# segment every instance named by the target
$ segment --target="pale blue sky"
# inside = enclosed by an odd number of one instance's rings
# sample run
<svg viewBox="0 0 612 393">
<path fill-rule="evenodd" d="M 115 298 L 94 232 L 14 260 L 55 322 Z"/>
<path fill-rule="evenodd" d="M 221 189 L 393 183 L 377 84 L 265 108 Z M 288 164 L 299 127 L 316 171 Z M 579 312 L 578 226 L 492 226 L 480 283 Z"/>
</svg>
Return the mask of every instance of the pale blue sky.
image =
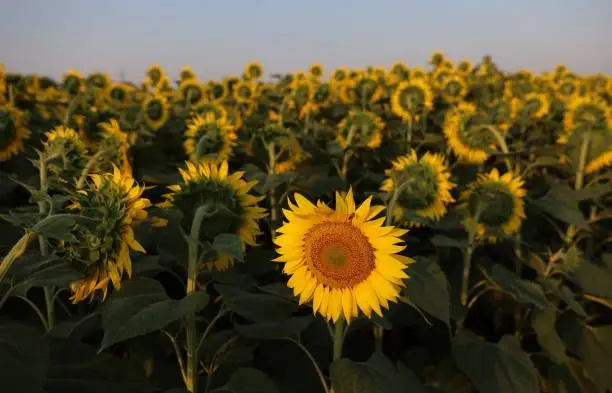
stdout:
<svg viewBox="0 0 612 393">
<path fill-rule="evenodd" d="M 2 0 L 0 19 L 0 61 L 12 72 L 41 73 L 57 77 L 71 67 L 85 73 L 101 69 L 118 78 L 122 73 L 129 80 L 140 80 L 146 67 L 158 62 L 175 77 L 182 65 L 189 64 L 203 80 L 239 73 L 246 62 L 257 58 L 264 66 L 267 73 L 305 69 L 311 62 L 322 62 L 327 69 L 341 65 L 356 67 L 370 65 L 390 65 L 397 59 L 412 65 L 424 65 L 432 51 L 441 50 L 454 59 L 469 58 L 475 61 L 488 52 L 505 69 L 530 68 L 540 72 L 563 62 L 578 72 L 612 72 L 612 0 L 381 0 L 377 1 L 355 0 L 112 0 Z"/>
</svg>

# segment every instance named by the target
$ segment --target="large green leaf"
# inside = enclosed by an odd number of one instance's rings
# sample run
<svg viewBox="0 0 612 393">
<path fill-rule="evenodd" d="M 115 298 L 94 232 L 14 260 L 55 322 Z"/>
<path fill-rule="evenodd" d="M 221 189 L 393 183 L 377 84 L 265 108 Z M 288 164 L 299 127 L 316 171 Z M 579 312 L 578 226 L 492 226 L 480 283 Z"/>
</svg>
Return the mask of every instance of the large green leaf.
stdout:
<svg viewBox="0 0 612 393">
<path fill-rule="evenodd" d="M 242 241 L 240 237 L 234 234 L 223 233 L 216 236 L 212 244 L 212 248 L 217 252 L 229 255 L 239 261 L 243 261 L 244 258 Z"/>
<path fill-rule="evenodd" d="M 71 232 L 71 231 L 75 224 L 79 223 L 80 224 L 90 225 L 96 222 L 96 220 L 90 218 L 77 215 L 67 214 L 57 214 L 46 217 L 35 225 L 32 230 L 37 233 L 53 239 L 62 240 L 68 242 L 74 242 L 77 240 Z"/>
<path fill-rule="evenodd" d="M 611 370 L 612 360 L 612 325 L 606 326 L 594 327 L 586 326 L 582 329 L 582 333 L 579 341 L 578 354 L 583 361 L 584 365 L 597 389 L 599 393 L 606 393 L 612 389 L 612 374 Z"/>
<path fill-rule="evenodd" d="M 552 305 L 548 305 L 545 309 L 537 313 L 533 320 L 532 326 L 538 337 L 538 341 L 550 358 L 555 362 L 560 364 L 565 362 L 567 358 L 565 346 L 561 338 L 556 330 L 556 321 L 557 317 L 556 310 Z"/>
<path fill-rule="evenodd" d="M 540 393 L 536 371 L 529 357 L 521 348 L 520 343 L 516 337 L 505 336 L 497 343 L 486 342 L 469 332 L 463 332 L 454 337 L 452 348 L 452 355 L 460 368 L 470 379 L 479 393 Z"/>
<path fill-rule="evenodd" d="M 216 284 L 215 287 L 220 294 L 224 303 L 230 310 L 243 317 L 256 322 L 261 322 L 276 321 L 288 318 L 298 308 L 294 302 L 269 294 L 248 292 L 242 289 L 227 285 L 220 284 Z"/>
<path fill-rule="evenodd" d="M 0 391 L 6 392 L 41 393 L 48 360 L 48 345 L 45 339 L 38 331 L 31 327 L 12 323 L 0 324 Z"/>
<path fill-rule="evenodd" d="M 159 282 L 146 278 L 141 278 L 124 283 L 122 289 L 114 294 L 106 304 L 102 312 L 102 324 L 104 335 L 101 345 L 100 351 L 118 342 L 158 330 L 172 322 L 204 308 L 208 302 L 208 296 L 202 292 L 196 292 L 180 300 L 170 299 Z"/>
<path fill-rule="evenodd" d="M 96 348 L 77 341 L 69 340 L 52 340 L 49 361 L 49 365 L 44 385 L 44 392 L 49 393 L 149 393 L 154 391 L 144 374 L 138 367 L 126 360 L 122 360 L 107 354 L 96 354 Z"/>
<path fill-rule="evenodd" d="M 536 207 L 559 220 L 577 227 L 586 229 L 589 226 L 578 206 L 579 200 L 575 192 L 565 185 L 555 184 L 550 189 L 546 195 L 534 200 L 530 200 Z"/>
<path fill-rule="evenodd" d="M 361 363 L 354 362 L 346 358 L 341 358 L 333 362 L 331 368 L 331 376 L 334 393 L 403 393 L 407 392 L 416 393 L 426 393 L 427 391 L 415 375 L 409 369 L 401 364 L 399 369 L 394 366 L 393 363 L 380 352 L 376 352 L 367 362 Z"/>
<path fill-rule="evenodd" d="M 411 277 L 407 282 L 406 286 L 403 290 L 403 294 L 415 305 L 426 312 L 442 321 L 448 326 L 450 322 L 450 300 L 448 288 L 449 284 L 444 274 L 438 265 L 434 262 L 425 258 L 416 257 L 414 264 L 411 264 L 408 269 L 408 273 Z"/>
<path fill-rule="evenodd" d="M 521 279 L 515 274 L 501 265 L 497 264 L 493 266 L 491 273 L 491 279 L 498 288 L 504 292 L 510 295 L 520 303 L 526 304 L 530 304 L 543 311 L 548 306 L 548 302 L 541 286 L 534 282 Z"/>
<path fill-rule="evenodd" d="M 306 328 L 313 320 L 313 316 L 306 316 L 304 317 L 294 317 L 289 319 L 279 320 L 257 323 L 249 325 L 234 325 L 234 329 L 239 333 L 247 338 L 262 339 L 271 339 L 285 337 L 294 337 Z"/>
<path fill-rule="evenodd" d="M 604 267 L 592 263 L 586 260 L 582 260 L 578 267 L 571 276 L 574 281 L 581 286 L 584 291 L 590 294 L 604 297 L 612 299 L 612 271 Z"/>
<path fill-rule="evenodd" d="M 274 381 L 262 372 L 256 369 L 245 367 L 243 367 L 236 370 L 227 383 L 222 387 L 213 390 L 213 393 L 275 393 L 279 392 L 278 388 Z"/>
</svg>

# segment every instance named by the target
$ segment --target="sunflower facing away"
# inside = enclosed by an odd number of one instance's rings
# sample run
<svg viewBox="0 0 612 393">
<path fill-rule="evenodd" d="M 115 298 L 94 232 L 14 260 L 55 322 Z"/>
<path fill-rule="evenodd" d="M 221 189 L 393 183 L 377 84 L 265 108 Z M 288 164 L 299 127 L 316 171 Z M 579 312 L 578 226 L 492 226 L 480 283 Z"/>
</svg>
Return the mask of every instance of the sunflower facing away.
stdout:
<svg viewBox="0 0 612 393">
<path fill-rule="evenodd" d="M 169 104 L 166 98 L 162 95 L 158 93 L 152 93 L 148 98 L 143 101 L 142 108 L 143 115 L 145 122 L 152 130 L 156 131 L 165 125 L 170 116 Z"/>
<path fill-rule="evenodd" d="M 5 104 L 0 107 L 0 162 L 8 160 L 22 151 L 24 146 L 24 141 L 30 137 L 30 131 L 24 127 L 24 123 L 23 114 L 16 108 L 10 104 Z"/>
<path fill-rule="evenodd" d="M 279 257 L 273 260 L 284 264 L 282 271 L 290 276 L 287 284 L 298 298 L 301 305 L 312 301 L 313 311 L 334 322 L 343 317 L 348 322 L 359 316 L 360 312 L 369 318 L 373 312 L 381 317 L 383 308 L 388 309 L 390 302 L 396 302 L 407 276 L 405 269 L 412 259 L 397 254 L 405 249 L 401 237 L 408 231 L 383 225 L 384 218 L 375 218 L 384 210 L 384 206 L 371 206 L 371 196 L 357 208 L 351 190 L 344 197 L 336 192 L 336 207 L 332 209 L 320 201 L 315 205 L 299 194 L 295 194 L 295 204 L 289 201 L 289 209 L 283 210 L 287 220 L 278 231 L 279 235 L 274 239 Z"/>
<path fill-rule="evenodd" d="M 80 174 L 87 164 L 88 158 L 86 146 L 75 129 L 59 126 L 44 134 L 47 140 L 43 142 L 44 150 L 47 157 L 57 155 L 59 156 L 57 160 L 49 164 L 49 171 L 59 177 L 67 180 L 80 176 Z"/>
<path fill-rule="evenodd" d="M 391 194 L 397 190 L 399 194 L 396 207 L 393 212 L 394 217 L 397 222 L 405 221 L 405 211 L 411 212 L 420 217 L 437 221 L 446 214 L 448 204 L 455 201 L 450 192 L 456 185 L 449 181 L 451 175 L 442 155 L 427 152 L 419 158 L 413 149 L 409 154 L 398 158 L 392 164 L 392 168 L 386 171 L 387 178 L 382 183 L 381 190 Z M 413 226 L 418 223 L 409 221 Z"/>
<path fill-rule="evenodd" d="M 101 138 L 97 145 L 98 152 L 100 152 L 102 156 L 100 162 L 104 166 L 100 169 L 106 170 L 105 166 L 111 164 L 118 167 L 122 173 L 129 174 L 131 175 L 132 171 L 129 156 L 129 146 L 128 135 L 121 129 L 117 119 L 110 119 L 109 121 L 98 124 L 102 130 Z"/>
<path fill-rule="evenodd" d="M 82 264 L 85 277 L 70 284 L 73 303 L 78 303 L 88 298 L 93 299 L 97 290 L 102 291 L 102 300 L 106 297 L 110 283 L 116 289 L 120 288 L 124 272 L 129 278 L 133 272 L 130 256 L 130 249 L 144 253 L 145 251 L 135 238 L 132 226 L 135 221 L 144 220 L 147 216 L 146 208 L 150 206 L 150 200 L 141 197 L 145 187 L 137 185 L 130 175 L 114 167 L 112 173 L 90 175 L 91 182 L 86 183 L 85 187 L 77 192 L 74 201 L 68 208 L 83 216 L 100 220 L 93 226 L 76 226 L 74 231 L 79 242 L 66 245 L 65 250 L 72 259 Z"/>
<path fill-rule="evenodd" d="M 580 127 L 603 128 L 612 128 L 612 108 L 602 99 L 593 95 L 578 97 L 569 101 L 564 114 L 563 124 L 566 132 L 571 132 Z"/>
<path fill-rule="evenodd" d="M 61 82 L 62 87 L 69 95 L 73 96 L 79 94 L 83 90 L 84 86 L 84 82 L 79 72 L 73 69 L 69 69 L 63 77 L 62 84 Z"/>
<path fill-rule="evenodd" d="M 461 103 L 456 107 L 451 109 L 446 114 L 443 126 L 443 130 L 448 144 L 453 153 L 460 159 L 468 163 L 478 164 L 482 164 L 489 158 L 489 154 L 488 150 L 495 148 L 495 140 L 490 128 L 492 125 L 478 113 L 475 105 L 468 103 Z"/>
<path fill-rule="evenodd" d="M 229 123 L 225 117 L 218 118 L 212 113 L 208 113 L 204 116 L 197 116 L 189 121 L 185 134 L 184 149 L 190 160 L 215 163 L 228 160 L 232 153 L 234 144 L 237 138 L 234 127 Z"/>
<path fill-rule="evenodd" d="M 547 95 L 540 93 L 532 92 L 525 95 L 522 100 L 520 100 L 521 105 L 520 114 L 520 118 L 526 120 L 536 120 L 541 119 L 549 113 L 550 107 L 550 102 Z"/>
<path fill-rule="evenodd" d="M 292 171 L 302 162 L 306 159 L 306 155 L 299 142 L 293 135 L 287 135 L 276 138 L 279 152 L 276 160 L 275 173 L 280 173 Z"/>
<path fill-rule="evenodd" d="M 191 106 L 196 106 L 205 101 L 206 97 L 206 93 L 204 88 L 196 78 L 192 78 L 182 81 L 177 92 L 179 97 Z"/>
<path fill-rule="evenodd" d="M 478 220 L 475 233 L 476 238 L 483 238 L 492 243 L 496 242 L 500 235 L 510 236 L 518 232 L 525 215 L 523 198 L 526 194 L 521 177 L 510 172 L 500 175 L 497 169 L 493 169 L 489 174 L 480 174 L 478 180 L 470 184 L 466 190 L 460 195 L 461 203 L 460 208 L 465 209 L 466 215 L 463 224 L 468 231 L 476 219 Z"/>
<path fill-rule="evenodd" d="M 178 168 L 182 179 L 181 183 L 169 187 L 170 193 L 165 195 L 166 201 L 158 205 L 163 208 L 175 207 L 182 213 L 181 226 L 185 231 L 189 231 L 194 213 L 198 207 L 207 204 L 212 208 L 216 208 L 216 213 L 205 220 L 200 229 L 200 241 L 205 242 L 210 242 L 218 235 L 222 233 L 236 234 L 240 239 L 244 251 L 247 245 L 254 246 L 256 237 L 259 233 L 259 226 L 257 221 L 265 216 L 265 210 L 256 204 L 264 198 L 249 194 L 250 190 L 255 186 L 256 182 L 247 182 L 242 179 L 244 172 L 229 173 L 227 160 L 219 164 L 186 162 L 186 170 Z M 218 252 L 211 255 L 202 255 L 201 265 L 210 270 L 226 270 L 235 262 L 231 255 Z"/>
<path fill-rule="evenodd" d="M 449 103 L 456 103 L 462 101 L 467 94 L 468 90 L 466 83 L 463 77 L 456 75 L 449 75 L 443 82 L 440 89 L 440 94 L 445 101 Z"/>
<path fill-rule="evenodd" d="M 400 83 L 393 92 L 391 96 L 391 108 L 393 113 L 405 121 L 414 119 L 416 115 L 420 114 L 424 111 L 433 109 L 433 95 L 431 89 L 425 80 L 417 78 L 410 81 L 405 81 Z"/>
<path fill-rule="evenodd" d="M 379 116 L 372 112 L 357 110 L 351 110 L 347 116 L 338 124 L 338 132 L 336 136 L 337 143 L 344 149 L 349 148 L 365 148 L 374 149 L 380 146 L 382 139 L 382 132 L 385 126 L 384 122 Z"/>
</svg>

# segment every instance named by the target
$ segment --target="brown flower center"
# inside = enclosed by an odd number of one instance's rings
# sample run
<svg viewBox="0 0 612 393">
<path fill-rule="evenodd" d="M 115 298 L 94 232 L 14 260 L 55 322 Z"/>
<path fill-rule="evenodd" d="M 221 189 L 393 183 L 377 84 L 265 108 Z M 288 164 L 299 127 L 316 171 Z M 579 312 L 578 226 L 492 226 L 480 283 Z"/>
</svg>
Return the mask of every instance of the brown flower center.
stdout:
<svg viewBox="0 0 612 393">
<path fill-rule="evenodd" d="M 374 249 L 366 237 L 359 229 L 348 222 L 333 222 L 327 221 L 316 225 L 308 231 L 304 238 L 304 246 L 306 259 L 310 269 L 319 281 L 328 287 L 337 289 L 353 287 L 366 279 L 375 268 L 375 260 Z"/>
</svg>

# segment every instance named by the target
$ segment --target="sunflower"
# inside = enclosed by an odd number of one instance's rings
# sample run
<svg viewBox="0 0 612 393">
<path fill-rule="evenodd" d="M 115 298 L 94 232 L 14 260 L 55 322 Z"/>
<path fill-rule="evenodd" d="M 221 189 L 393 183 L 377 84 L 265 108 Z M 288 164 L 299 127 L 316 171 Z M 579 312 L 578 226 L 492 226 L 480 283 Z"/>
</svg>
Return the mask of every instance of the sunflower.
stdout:
<svg viewBox="0 0 612 393">
<path fill-rule="evenodd" d="M 69 69 L 63 77 L 62 84 L 61 82 L 62 87 L 66 92 L 72 96 L 78 95 L 82 91 L 84 87 L 84 83 L 81 76 L 79 72 L 73 69 Z"/>
<path fill-rule="evenodd" d="M 223 161 L 228 160 L 233 151 L 233 146 L 237 138 L 234 127 L 230 124 L 225 117 L 217 118 L 213 113 L 209 113 L 204 116 L 197 116 L 189 121 L 185 133 L 184 149 L 186 153 L 191 161 L 198 161 L 198 159 L 203 162 L 216 163 Z"/>
<path fill-rule="evenodd" d="M 63 179 L 71 179 L 80 175 L 80 174 L 85 167 L 88 160 L 87 147 L 77 132 L 73 129 L 59 126 L 45 133 L 46 141 L 43 142 L 44 150 L 47 157 L 58 155 L 61 166 L 51 162 L 48 167 L 50 172 Z"/>
<path fill-rule="evenodd" d="M 435 67 L 439 66 L 441 64 L 445 61 L 445 56 L 441 51 L 437 51 L 433 53 L 430 58 L 429 63 Z"/>
<path fill-rule="evenodd" d="M 331 77 L 330 82 L 336 84 L 345 82 L 349 77 L 349 72 L 346 68 L 342 67 L 337 67 L 333 72 Z"/>
<path fill-rule="evenodd" d="M 612 111 L 609 106 L 605 101 L 594 95 L 590 95 L 582 97 L 576 97 L 568 102 L 564 115 L 563 124 L 566 132 L 572 132 L 576 127 L 607 128 L 612 128 Z"/>
<path fill-rule="evenodd" d="M 410 70 L 406 64 L 400 61 L 394 63 L 391 68 L 391 74 L 395 75 L 399 80 L 405 80 L 409 78 L 410 74 Z"/>
<path fill-rule="evenodd" d="M 204 102 L 197 106 L 193 111 L 195 114 L 200 116 L 205 117 L 209 114 L 213 114 L 216 119 L 222 119 L 228 118 L 228 112 L 225 106 L 217 102 Z"/>
<path fill-rule="evenodd" d="M 96 72 L 89 75 L 88 76 L 85 81 L 87 86 L 103 90 L 107 88 L 111 81 L 111 79 L 109 75 L 105 73 L 100 72 Z"/>
<path fill-rule="evenodd" d="M 258 62 L 249 62 L 245 67 L 243 73 L 244 79 L 249 80 L 259 80 L 263 75 L 264 71 L 262 65 Z"/>
<path fill-rule="evenodd" d="M 182 81 L 177 92 L 179 97 L 184 101 L 191 106 L 196 106 L 205 101 L 206 97 L 206 93 L 203 86 L 199 82 L 196 78 L 190 78 Z"/>
<path fill-rule="evenodd" d="M 437 221 L 446 214 L 448 204 L 455 201 L 450 192 L 456 185 L 449 181 L 451 175 L 445 161 L 444 156 L 427 152 L 419 158 L 413 149 L 409 154 L 398 158 L 392 164 L 392 168 L 386 171 L 387 178 L 382 183 L 381 190 L 391 194 L 397 190 L 399 194 L 396 207 L 393 212 L 395 220 L 399 222 L 404 221 L 405 211 L 411 212 L 420 217 Z"/>
<path fill-rule="evenodd" d="M 125 104 L 129 100 L 132 89 L 130 86 L 122 83 L 109 83 L 106 89 L 105 94 L 108 101 L 114 104 L 118 104 L 120 105 Z"/>
<path fill-rule="evenodd" d="M 421 79 L 426 79 L 427 75 L 427 73 L 422 68 L 417 66 L 418 67 L 414 67 L 410 72 L 410 76 L 409 78 L 410 80 Z"/>
<path fill-rule="evenodd" d="M 23 151 L 24 145 L 24 141 L 30 137 L 30 131 L 25 128 L 23 116 L 22 112 L 12 105 L 8 103 L 0 106 L 0 162 L 9 160 L 9 159 Z"/>
<path fill-rule="evenodd" d="M 294 137 L 290 135 L 278 137 L 276 140 L 278 152 L 278 156 L 276 160 L 275 173 L 282 173 L 295 170 L 300 163 L 304 161 L 307 157 L 298 140 Z"/>
<path fill-rule="evenodd" d="M 179 76 L 181 82 L 186 81 L 190 79 L 194 79 L 196 78 L 195 74 L 191 68 L 190 66 L 186 65 L 182 67 L 180 71 Z"/>
<path fill-rule="evenodd" d="M 210 242 L 218 235 L 222 233 L 235 234 L 240 238 L 242 249 L 246 250 L 246 245 L 254 246 L 256 236 L 260 233 L 257 221 L 265 216 L 265 210 L 256 204 L 263 198 L 248 194 L 257 182 L 247 182 L 242 179 L 244 172 L 236 172 L 229 175 L 227 160 L 219 164 L 186 162 L 186 170 L 178 168 L 183 182 L 169 187 L 170 193 L 165 195 L 166 201 L 159 205 L 164 208 L 176 207 L 183 215 L 180 224 L 184 231 L 189 231 L 194 213 L 198 207 L 206 204 L 217 211 L 212 216 L 208 217 L 200 229 L 200 241 L 205 242 Z M 234 262 L 234 258 L 230 255 L 217 251 L 214 255 L 203 255 L 200 262 L 206 269 L 227 270 Z"/>
<path fill-rule="evenodd" d="M 212 80 L 207 82 L 207 92 L 208 98 L 212 101 L 216 101 L 221 100 L 227 97 L 229 92 L 228 88 L 227 88 L 226 84 Z"/>
<path fill-rule="evenodd" d="M 233 91 L 236 84 L 238 84 L 241 80 L 239 77 L 231 75 L 224 78 L 222 82 L 223 83 L 228 96 L 233 95 Z"/>
<path fill-rule="evenodd" d="M 320 201 L 315 205 L 299 194 L 294 194 L 295 204 L 289 200 L 289 209 L 283 210 L 287 220 L 278 231 L 279 235 L 274 239 L 279 255 L 274 261 L 284 264 L 283 272 L 290 276 L 287 284 L 298 298 L 301 305 L 312 301 L 313 312 L 321 314 L 325 318 L 335 322 L 342 318 L 349 322 L 363 313 L 369 319 L 373 312 L 382 317 L 382 308 L 388 309 L 390 302 L 396 302 L 405 279 L 409 278 L 404 269 L 414 260 L 397 254 L 405 249 L 401 237 L 408 231 L 388 226 L 383 226 L 384 218 L 375 218 L 384 210 L 384 206 L 371 206 L 371 196 L 357 208 L 350 189 L 346 196 L 336 193 L 336 204 L 335 211 Z"/>
<path fill-rule="evenodd" d="M 550 109 L 550 102 L 546 94 L 540 93 L 531 92 L 531 93 L 526 94 L 520 102 L 521 106 L 520 111 L 521 115 L 520 115 L 522 119 L 536 120 L 541 119 L 549 113 Z"/>
<path fill-rule="evenodd" d="M 233 96 L 238 103 L 251 103 L 255 99 L 256 95 L 256 86 L 253 82 L 249 81 L 238 81 L 234 86 L 232 92 L 233 92 Z"/>
<path fill-rule="evenodd" d="M 372 112 L 359 110 L 351 110 L 347 116 L 338 124 L 338 131 L 336 139 L 339 144 L 343 149 L 352 148 L 366 148 L 373 149 L 380 146 L 382 139 L 382 132 L 386 124 L 379 116 Z"/>
<path fill-rule="evenodd" d="M 156 131 L 165 125 L 170 116 L 169 109 L 169 105 L 166 97 L 158 93 L 152 93 L 142 102 L 142 111 L 145 122 L 152 130 Z"/>
<path fill-rule="evenodd" d="M 457 68 L 458 71 L 463 74 L 466 75 L 472 72 L 473 68 L 473 66 L 470 60 L 466 59 L 464 59 L 458 63 Z"/>
<path fill-rule="evenodd" d="M 329 83 L 321 83 L 316 86 L 312 95 L 312 102 L 319 107 L 325 107 L 330 106 L 333 102 L 334 98 L 333 89 Z"/>
<path fill-rule="evenodd" d="M 416 79 L 402 82 L 396 87 L 391 96 L 391 108 L 393 113 L 406 121 L 413 119 L 416 115 L 433 108 L 433 94 L 427 82 L 421 79 Z"/>
<path fill-rule="evenodd" d="M 500 175 L 497 169 L 493 169 L 489 174 L 480 174 L 478 180 L 472 183 L 460 195 L 461 203 L 460 208 L 467 212 L 462 224 L 469 230 L 477 219 L 475 235 L 478 239 L 483 238 L 492 243 L 496 242 L 500 235 L 511 236 L 518 231 L 525 216 L 523 199 L 526 194 L 521 177 L 510 172 Z"/>
<path fill-rule="evenodd" d="M 323 76 L 324 70 L 323 66 L 320 64 L 314 64 L 309 67 L 308 72 L 309 75 L 316 80 L 318 80 Z"/>
<path fill-rule="evenodd" d="M 151 81 L 151 85 L 154 86 L 158 86 L 161 81 L 165 78 L 166 74 L 163 68 L 157 64 L 153 65 L 152 65 L 147 69 L 146 74 L 147 78 Z"/>
<path fill-rule="evenodd" d="M 578 79 L 565 76 L 556 83 L 555 87 L 555 93 L 558 99 L 565 102 L 571 101 L 580 96 L 580 83 Z"/>
<path fill-rule="evenodd" d="M 467 94 L 468 90 L 467 86 L 465 82 L 464 78 L 458 75 L 449 75 L 443 82 L 440 89 L 440 93 L 443 99 L 448 103 L 456 103 L 462 101 Z"/>
<path fill-rule="evenodd" d="M 70 284 L 72 295 L 71 299 L 74 304 L 89 298 L 93 299 L 97 290 L 102 291 L 102 299 L 106 298 L 110 283 L 116 289 L 120 289 L 123 273 L 131 278 L 132 268 L 129 249 L 143 253 L 144 249 L 135 238 L 132 226 L 134 222 L 144 220 L 147 216 L 146 208 L 151 205 L 149 200 L 141 197 L 145 187 L 137 185 L 131 175 L 114 167 L 112 173 L 90 175 L 91 181 L 75 194 L 75 198 L 69 208 L 81 216 L 101 220 L 98 224 L 85 227 L 77 225 L 74 232 L 79 242 L 65 246 L 65 251 L 76 262 L 80 262 L 84 269 L 85 277 Z"/>
<path fill-rule="evenodd" d="M 97 145 L 98 151 L 103 153 L 101 162 L 105 165 L 111 164 L 118 167 L 122 173 L 130 174 L 131 176 L 132 170 L 129 158 L 129 149 L 128 136 L 125 132 L 121 130 L 120 126 L 116 119 L 110 119 L 109 121 L 101 123 L 99 125 L 103 132 L 101 135 L 101 139 Z"/>
<path fill-rule="evenodd" d="M 480 116 L 475 105 L 467 103 L 461 103 L 457 106 L 446 113 L 443 128 L 444 133 L 449 147 L 458 158 L 466 162 L 476 164 L 482 164 L 489 158 L 489 154 L 488 150 L 495 148 L 495 139 L 493 134 L 490 129 L 493 125 L 488 123 L 487 119 Z"/>
</svg>

